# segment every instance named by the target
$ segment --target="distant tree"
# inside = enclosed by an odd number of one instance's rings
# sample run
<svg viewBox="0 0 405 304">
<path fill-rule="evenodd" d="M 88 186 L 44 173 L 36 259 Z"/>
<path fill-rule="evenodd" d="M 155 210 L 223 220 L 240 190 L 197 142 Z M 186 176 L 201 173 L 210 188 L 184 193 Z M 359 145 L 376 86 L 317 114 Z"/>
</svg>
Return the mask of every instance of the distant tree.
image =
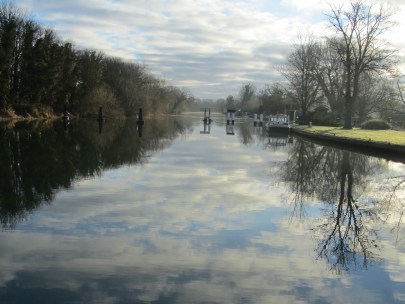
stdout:
<svg viewBox="0 0 405 304">
<path fill-rule="evenodd" d="M 239 95 L 241 106 L 242 109 L 245 110 L 248 108 L 249 101 L 250 103 L 255 96 L 256 88 L 252 83 L 246 83 L 248 84 L 243 84 L 240 90 Z"/>
<path fill-rule="evenodd" d="M 283 86 L 278 83 L 271 84 L 273 85 L 266 84 L 265 87 L 259 90 L 258 97 L 260 108 L 259 107 L 260 112 L 264 112 L 272 114 L 280 113 L 284 113 L 286 110 L 287 95 L 285 90 Z"/>
<path fill-rule="evenodd" d="M 394 25 L 390 20 L 392 15 L 386 10 L 382 4 L 369 4 L 364 0 L 351 0 L 348 6 L 331 7 L 331 11 L 327 16 L 329 22 L 337 34 L 338 40 L 342 42 L 335 45 L 344 69 L 344 94 L 345 116 L 344 129 L 352 129 L 352 116 L 354 111 L 355 105 L 358 101 L 361 77 L 365 73 L 377 73 L 391 70 L 393 66 L 392 58 L 394 51 L 389 49 L 382 42 L 382 35 Z"/>
<path fill-rule="evenodd" d="M 167 84 L 164 80 L 155 78 L 151 76 L 151 78 L 148 86 L 149 90 L 148 96 L 150 99 L 150 103 L 149 101 L 151 111 L 155 113 L 166 113 L 167 111 L 167 106 L 165 102 L 166 98 L 166 88 Z"/>
<path fill-rule="evenodd" d="M 185 91 L 173 86 L 170 86 L 169 88 L 168 86 L 169 92 L 172 96 L 172 101 L 170 105 L 169 110 L 168 112 L 174 114 L 178 114 L 182 112 L 187 104 L 189 99 L 188 93 Z"/>
<path fill-rule="evenodd" d="M 236 104 L 234 97 L 231 95 L 229 95 L 226 99 L 226 106 L 227 110 L 235 110 Z"/>
<path fill-rule="evenodd" d="M 222 98 L 218 99 L 214 102 L 217 104 L 217 111 L 222 113 L 226 112 L 227 108 L 226 103 L 226 99 Z"/>
</svg>

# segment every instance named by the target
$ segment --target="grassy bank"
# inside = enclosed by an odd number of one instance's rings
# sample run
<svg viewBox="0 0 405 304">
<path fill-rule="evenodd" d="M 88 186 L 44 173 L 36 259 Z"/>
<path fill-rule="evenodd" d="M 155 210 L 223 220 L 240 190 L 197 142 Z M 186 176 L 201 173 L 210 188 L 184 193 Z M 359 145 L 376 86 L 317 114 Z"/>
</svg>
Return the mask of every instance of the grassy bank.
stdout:
<svg viewBox="0 0 405 304">
<path fill-rule="evenodd" d="M 312 127 L 302 126 L 297 127 L 306 132 L 316 133 L 326 135 L 355 139 L 370 141 L 384 143 L 389 143 L 395 145 L 401 145 L 405 146 L 405 131 L 387 130 L 367 130 L 359 129 L 345 130 L 340 127 L 313 126 Z"/>
</svg>

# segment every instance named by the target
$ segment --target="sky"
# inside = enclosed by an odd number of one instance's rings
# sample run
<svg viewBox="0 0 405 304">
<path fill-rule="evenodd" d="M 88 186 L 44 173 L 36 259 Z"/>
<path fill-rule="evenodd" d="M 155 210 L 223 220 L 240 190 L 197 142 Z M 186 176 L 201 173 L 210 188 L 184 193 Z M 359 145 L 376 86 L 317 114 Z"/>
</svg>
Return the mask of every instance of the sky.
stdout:
<svg viewBox="0 0 405 304">
<path fill-rule="evenodd" d="M 230 95 L 236 96 L 244 83 L 253 83 L 259 90 L 268 84 L 284 80 L 278 71 L 285 63 L 286 57 L 292 49 L 293 45 L 299 41 L 299 37 L 309 34 L 320 37 L 331 31 L 324 14 L 329 10 L 328 1 L 320 0 L 135 0 L 15 0 L 14 4 L 18 7 L 26 10 L 32 18 L 43 26 L 53 29 L 62 40 L 71 41 L 77 49 L 88 48 L 100 51 L 106 55 L 137 62 L 145 66 L 155 75 L 201 99 L 214 99 L 225 98 Z M 405 29 L 405 0 L 384 0 L 396 12 L 393 19 L 398 22 L 386 38 L 394 47 L 405 50 L 405 44 L 401 36 Z"/>
</svg>

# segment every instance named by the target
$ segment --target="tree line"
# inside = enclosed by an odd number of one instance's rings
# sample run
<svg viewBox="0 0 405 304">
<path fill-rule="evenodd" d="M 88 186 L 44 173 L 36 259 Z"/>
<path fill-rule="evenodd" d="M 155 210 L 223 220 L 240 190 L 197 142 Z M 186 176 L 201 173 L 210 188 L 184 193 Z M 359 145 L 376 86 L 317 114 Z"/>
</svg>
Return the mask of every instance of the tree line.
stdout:
<svg viewBox="0 0 405 304">
<path fill-rule="evenodd" d="M 236 103 L 234 96 L 229 96 L 225 102 L 228 107 L 236 106 L 247 110 L 271 113 L 282 112 L 292 109 L 296 109 L 302 119 L 313 118 L 318 109 L 323 109 L 320 119 L 334 121 L 341 119 L 344 128 L 350 129 L 355 121 L 362 122 L 371 118 L 382 118 L 387 120 L 391 117 L 401 115 L 404 121 L 404 82 L 397 70 L 397 66 L 400 62 L 396 55 L 396 50 L 389 45 L 384 39 L 384 34 L 394 26 L 392 19 L 393 13 L 382 4 L 374 3 L 364 0 L 353 0 L 340 6 L 331 4 L 330 12 L 325 14 L 327 20 L 333 33 L 329 36 L 317 40 L 312 34 L 300 38 L 298 43 L 294 44 L 284 66 L 279 67 L 279 71 L 284 77 L 286 81 L 267 85 L 258 91 L 252 83 L 243 84 Z"/>
<path fill-rule="evenodd" d="M 136 114 L 141 106 L 146 112 L 161 113 L 179 113 L 193 98 L 189 93 L 171 85 L 151 74 L 144 65 L 134 62 L 127 62 L 120 59 L 106 56 L 100 51 L 89 49 L 76 49 L 71 42 L 62 41 L 52 30 L 42 26 L 29 17 L 25 11 L 16 7 L 10 2 L 2 2 L 0 6 L 0 112 L 12 111 L 22 115 L 34 115 L 39 112 L 53 112 L 60 113 L 65 110 L 73 114 L 84 116 L 95 115 L 101 105 L 107 115 L 116 116 L 130 116 Z"/>
</svg>

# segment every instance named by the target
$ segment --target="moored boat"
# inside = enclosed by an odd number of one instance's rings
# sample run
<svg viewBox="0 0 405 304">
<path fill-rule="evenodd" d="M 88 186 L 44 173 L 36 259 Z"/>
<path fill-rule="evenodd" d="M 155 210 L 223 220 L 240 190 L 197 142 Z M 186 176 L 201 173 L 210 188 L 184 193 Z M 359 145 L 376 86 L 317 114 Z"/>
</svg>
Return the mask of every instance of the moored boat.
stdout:
<svg viewBox="0 0 405 304">
<path fill-rule="evenodd" d="M 269 114 L 267 123 L 265 124 L 266 128 L 269 132 L 271 130 L 280 131 L 284 131 L 289 132 L 291 127 L 289 117 L 289 115 L 285 114 L 277 114 L 275 115 L 270 115 Z"/>
</svg>

